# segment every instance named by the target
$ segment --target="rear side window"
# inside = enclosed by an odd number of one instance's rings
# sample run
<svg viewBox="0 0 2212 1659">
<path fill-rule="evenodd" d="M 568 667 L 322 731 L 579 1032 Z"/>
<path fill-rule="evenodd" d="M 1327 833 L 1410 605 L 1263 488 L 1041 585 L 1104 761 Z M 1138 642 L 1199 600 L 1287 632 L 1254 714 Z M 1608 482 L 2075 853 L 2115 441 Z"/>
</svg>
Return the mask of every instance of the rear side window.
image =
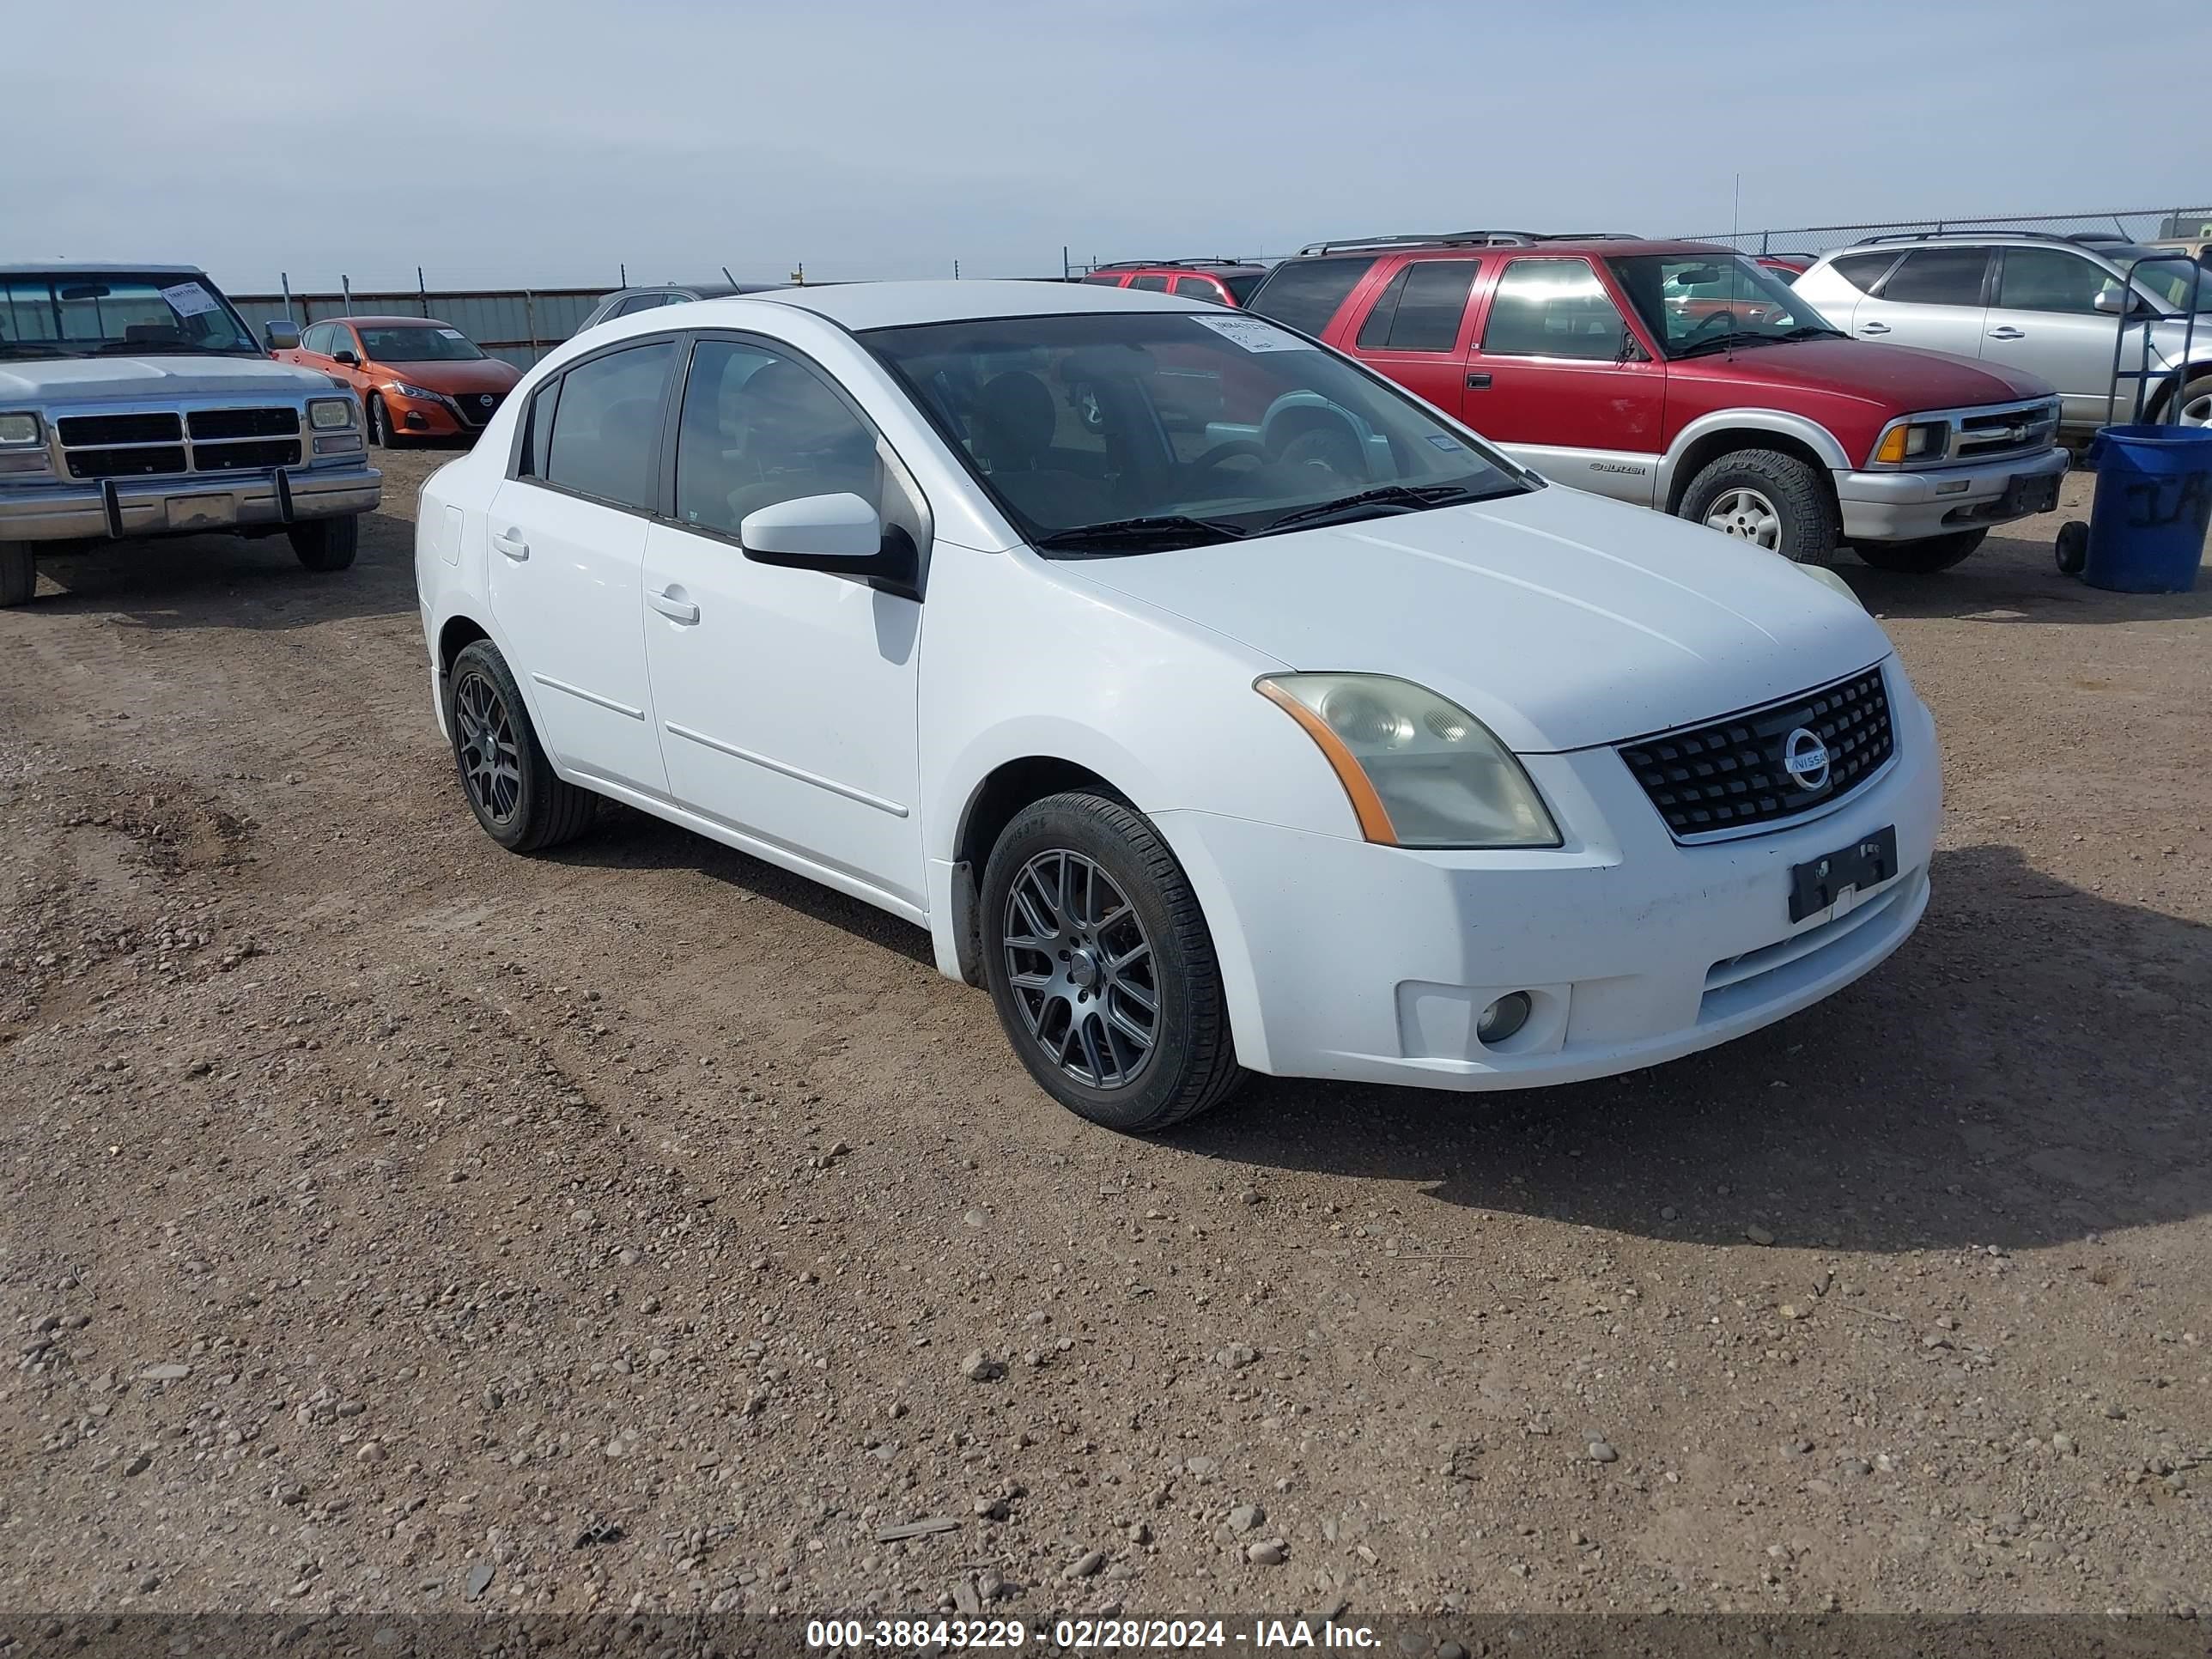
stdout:
<svg viewBox="0 0 2212 1659">
<path fill-rule="evenodd" d="M 1516 259 L 1505 265 L 1491 302 L 1481 344 L 1484 354 L 1615 362 L 1625 355 L 1629 337 L 1619 310 L 1588 262 L 1578 258 Z"/>
<path fill-rule="evenodd" d="M 1225 303 L 1222 290 L 1211 278 L 1186 276 L 1176 278 L 1173 292 L 1177 296 L 1217 303 Z"/>
<path fill-rule="evenodd" d="M 1967 307 L 1981 305 L 1984 274 L 1988 262 L 1988 250 L 1979 248 L 1928 247 L 1912 250 L 1883 286 L 1881 298 L 1893 302 Z"/>
<path fill-rule="evenodd" d="M 1094 273 L 1085 277 L 1082 281 L 1085 283 L 1119 287 L 1124 279 L 1117 273 L 1097 274 Z"/>
<path fill-rule="evenodd" d="M 1862 292 L 1871 292 L 1875 285 L 1896 261 L 1898 256 L 1894 249 L 1882 252 L 1850 254 L 1838 257 L 1831 263 L 1830 269 Z"/>
<path fill-rule="evenodd" d="M 1455 348 L 1478 264 L 1471 260 L 1421 260 L 1410 262 L 1385 289 L 1362 327 L 1356 343 L 1360 349 L 1431 352 L 1448 351 Z"/>
<path fill-rule="evenodd" d="M 569 370 L 562 378 L 540 475 L 549 483 L 611 505 L 649 511 L 656 495 L 653 464 L 675 347 L 672 342 L 662 341 L 596 357 Z"/>
<path fill-rule="evenodd" d="M 648 309 L 658 308 L 670 302 L 670 296 L 664 294 L 654 293 L 633 295 L 619 302 L 610 314 L 613 317 L 629 316 Z"/>
<path fill-rule="evenodd" d="M 1251 309 L 1309 335 L 1321 335 L 1350 293 L 1375 264 L 1373 257 L 1303 259 L 1279 265 L 1253 297 Z"/>
<path fill-rule="evenodd" d="M 1159 276 L 1139 276 L 1131 279 L 1128 285 L 1131 289 L 1152 291 L 1166 291 L 1169 279 Z"/>
</svg>

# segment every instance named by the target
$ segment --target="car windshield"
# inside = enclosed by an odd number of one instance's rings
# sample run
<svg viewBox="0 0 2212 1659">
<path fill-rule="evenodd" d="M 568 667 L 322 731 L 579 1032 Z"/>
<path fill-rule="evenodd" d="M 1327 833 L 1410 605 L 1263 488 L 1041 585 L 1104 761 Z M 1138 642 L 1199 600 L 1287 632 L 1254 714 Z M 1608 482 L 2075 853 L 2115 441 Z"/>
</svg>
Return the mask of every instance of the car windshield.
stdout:
<svg viewBox="0 0 2212 1659">
<path fill-rule="evenodd" d="M 2172 258 L 2148 261 L 2135 267 L 2134 280 L 2137 287 L 2172 311 L 2185 312 L 2192 308 L 2200 314 L 2212 313 L 2212 270 L 2179 256 Z"/>
<path fill-rule="evenodd" d="M 480 360 L 486 355 L 459 331 L 441 324 L 428 323 L 422 325 L 356 325 L 364 350 L 369 361 L 386 362 L 412 362 Z"/>
<path fill-rule="evenodd" d="M 1716 255 L 1641 255 L 1614 258 L 1607 262 L 1638 313 L 1670 359 L 1790 340 L 1844 336 L 1773 272 L 1745 258 Z"/>
<path fill-rule="evenodd" d="M 159 355 L 196 353 L 265 355 L 228 303 L 205 276 L 179 273 L 0 274 L 0 357 L 70 357 L 131 353 Z"/>
<path fill-rule="evenodd" d="M 908 389 L 1025 538 L 1045 553 L 1069 556 L 1146 552 L 1477 500 L 1535 488 L 1525 475 L 1393 386 L 1264 319 L 1143 311 L 993 319 L 872 330 L 861 337 Z"/>
</svg>

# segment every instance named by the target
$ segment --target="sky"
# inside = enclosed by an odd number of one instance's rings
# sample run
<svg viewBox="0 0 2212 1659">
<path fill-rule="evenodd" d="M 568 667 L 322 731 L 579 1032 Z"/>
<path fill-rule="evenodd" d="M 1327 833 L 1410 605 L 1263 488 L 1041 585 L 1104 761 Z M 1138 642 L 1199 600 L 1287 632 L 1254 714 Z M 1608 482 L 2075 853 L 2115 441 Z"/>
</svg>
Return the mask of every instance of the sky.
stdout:
<svg viewBox="0 0 2212 1659">
<path fill-rule="evenodd" d="M 0 175 L 0 261 L 65 258 L 198 263 L 232 291 L 396 286 L 548 288 L 708 277 L 726 265 L 742 280 L 953 275 L 1042 275 L 1074 259 L 1285 252 L 1322 237 L 1491 227 L 1707 234 L 1742 227 L 2199 204 L 2212 198 L 2212 154 L 2184 67 L 2212 58 L 2212 2 L 2136 0 L 2119 9 L 2056 0 L 1628 4 L 1589 0 L 790 0 L 780 4 L 453 0 L 441 6 L 94 0 L 12 8 L 0 34 L 0 101 L 9 136 Z"/>
</svg>

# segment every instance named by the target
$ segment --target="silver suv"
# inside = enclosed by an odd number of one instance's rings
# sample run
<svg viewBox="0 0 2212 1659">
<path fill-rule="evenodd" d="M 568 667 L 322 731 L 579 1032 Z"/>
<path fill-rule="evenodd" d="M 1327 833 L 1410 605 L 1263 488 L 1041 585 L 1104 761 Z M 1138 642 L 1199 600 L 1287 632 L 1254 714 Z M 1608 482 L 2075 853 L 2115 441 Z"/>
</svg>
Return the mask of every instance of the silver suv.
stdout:
<svg viewBox="0 0 2212 1659">
<path fill-rule="evenodd" d="M 1880 237 L 1825 255 L 1796 283 L 1794 290 L 1856 337 L 1939 350 L 2021 369 L 2051 381 L 2063 395 L 2063 426 L 2075 436 L 2132 414 L 2136 382 L 2122 380 L 2115 409 L 2111 396 L 2117 330 L 2127 331 L 2119 356 L 2124 372 L 2142 368 L 2144 332 L 2149 333 L 2151 376 L 2145 395 L 2145 419 L 2164 420 L 2178 392 L 2185 423 L 2212 425 L 2212 276 L 2180 253 L 2135 267 L 2130 295 L 2127 267 L 2156 251 L 2119 240 L 2023 232 L 1928 233 Z M 2193 302 L 2197 313 L 2191 342 L 2187 309 Z"/>
</svg>

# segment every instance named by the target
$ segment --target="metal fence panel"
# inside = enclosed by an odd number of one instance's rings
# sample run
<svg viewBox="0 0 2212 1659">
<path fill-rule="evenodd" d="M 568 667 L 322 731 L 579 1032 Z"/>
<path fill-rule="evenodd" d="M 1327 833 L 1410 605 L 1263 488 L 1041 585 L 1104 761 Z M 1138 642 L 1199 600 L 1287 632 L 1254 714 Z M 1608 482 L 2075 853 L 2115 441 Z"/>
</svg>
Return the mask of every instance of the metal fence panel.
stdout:
<svg viewBox="0 0 2212 1659">
<path fill-rule="evenodd" d="M 349 301 L 343 293 L 295 293 L 289 299 L 289 318 L 299 325 L 337 316 L 376 314 L 434 317 L 460 330 L 488 353 L 526 369 L 573 334 L 602 296 L 605 289 L 355 291 Z M 265 321 L 285 319 L 289 311 L 283 294 L 231 295 L 230 298 L 257 332 Z"/>
</svg>

